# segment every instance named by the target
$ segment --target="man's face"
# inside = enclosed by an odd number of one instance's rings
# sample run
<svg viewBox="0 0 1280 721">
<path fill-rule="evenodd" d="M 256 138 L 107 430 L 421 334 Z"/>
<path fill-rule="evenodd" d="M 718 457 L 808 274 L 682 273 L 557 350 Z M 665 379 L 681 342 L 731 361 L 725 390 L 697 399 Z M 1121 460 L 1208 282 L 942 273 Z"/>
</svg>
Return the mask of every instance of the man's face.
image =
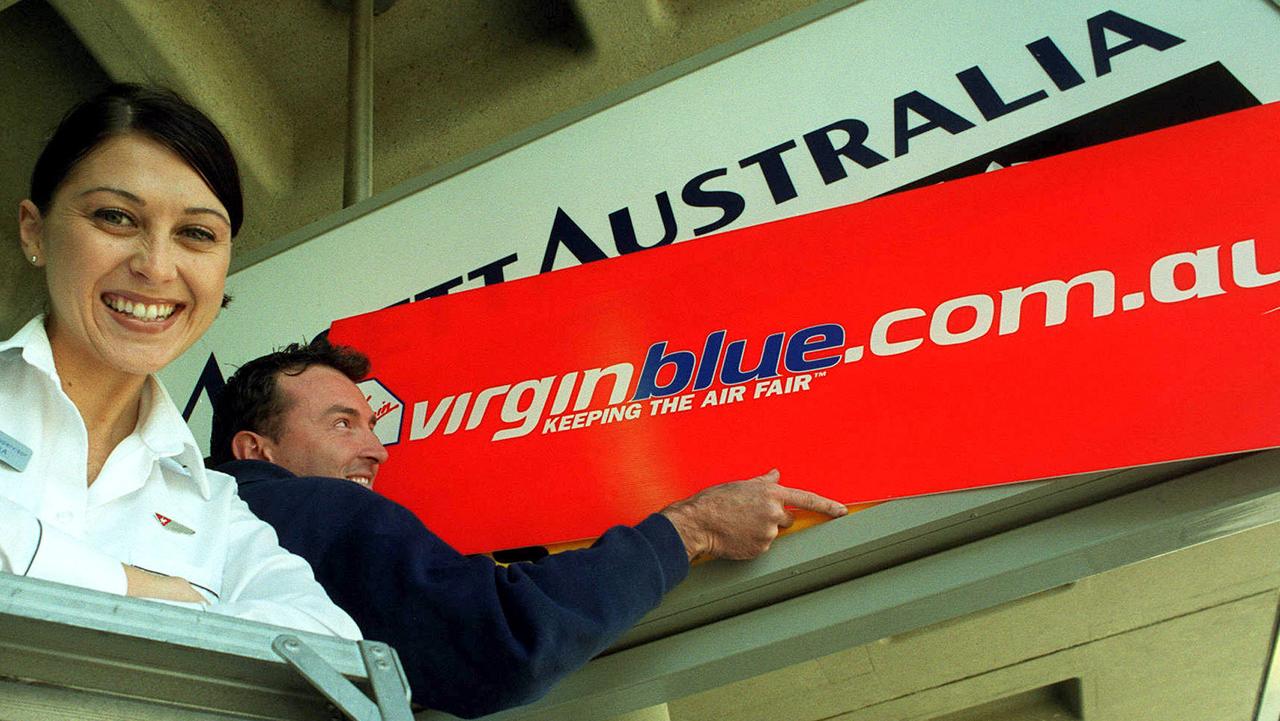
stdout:
<svg viewBox="0 0 1280 721">
<path fill-rule="evenodd" d="M 367 400 L 355 384 L 342 373 L 328 366 L 311 365 L 298 375 L 277 375 L 277 391 L 287 407 L 281 416 L 281 431 L 277 439 L 265 438 L 263 450 L 267 460 L 283 467 L 300 476 L 319 476 L 345 478 L 371 488 L 379 466 L 387 459 L 387 452 L 373 432 L 375 420 Z"/>
</svg>

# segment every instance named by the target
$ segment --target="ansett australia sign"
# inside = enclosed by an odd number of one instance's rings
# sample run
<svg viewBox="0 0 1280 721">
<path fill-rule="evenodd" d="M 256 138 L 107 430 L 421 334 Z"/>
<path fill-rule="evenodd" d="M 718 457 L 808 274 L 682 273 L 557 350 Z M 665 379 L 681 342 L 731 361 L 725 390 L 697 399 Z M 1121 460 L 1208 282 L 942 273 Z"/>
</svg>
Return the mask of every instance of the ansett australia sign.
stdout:
<svg viewBox="0 0 1280 721">
<path fill-rule="evenodd" d="M 334 323 L 330 337 L 371 354 L 392 456 L 379 475 L 379 490 L 417 512 L 444 539 L 466 552 L 555 543 L 594 535 L 611 523 L 627 523 L 710 484 L 781 468 L 786 481 L 853 503 L 1280 445 L 1280 360 L 1280 104 L 1270 104 L 957 181 L 422 303 L 400 306 Z M 433 512 L 483 507 L 485 515 Z"/>
<path fill-rule="evenodd" d="M 837 207 L 908 188 L 923 187 L 1280 99 L 1280 15 L 1271 0 L 1074 0 L 1070 2 L 939 0 L 844 0 L 818 4 L 757 45 L 715 49 L 697 69 L 673 78 L 667 70 L 616 102 L 600 100 L 460 162 L 442 167 L 280 242 L 288 248 L 231 275 L 227 291 L 237 299 L 193 347 L 164 371 L 163 379 L 201 441 L 209 436 L 210 401 L 236 366 L 287 343 L 314 338 L 335 320 L 401 303 L 410 304 L 616 258 L 644 255 L 650 248 L 703 242 L 717 234 Z M 725 329 L 724 347 L 743 339 L 754 352 L 765 341 L 725 325 L 667 349 L 699 353 L 712 331 Z M 581 357 L 563 373 L 630 362 L 639 382 L 648 346 L 622 358 Z M 455 398 L 436 433 L 446 429 L 461 394 L 528 380 L 532 375 L 440 389 Z M 736 266 L 738 251 L 730 242 L 717 242 L 724 266 L 704 269 L 705 280 L 718 280 Z M 560 297 L 553 300 L 599 319 L 593 299 Z M 819 317 L 773 330 L 790 334 L 840 318 Z M 518 314 L 483 330 L 503 335 Z M 869 337 L 846 341 L 871 351 Z M 891 325 L 888 340 L 910 324 Z"/>
</svg>

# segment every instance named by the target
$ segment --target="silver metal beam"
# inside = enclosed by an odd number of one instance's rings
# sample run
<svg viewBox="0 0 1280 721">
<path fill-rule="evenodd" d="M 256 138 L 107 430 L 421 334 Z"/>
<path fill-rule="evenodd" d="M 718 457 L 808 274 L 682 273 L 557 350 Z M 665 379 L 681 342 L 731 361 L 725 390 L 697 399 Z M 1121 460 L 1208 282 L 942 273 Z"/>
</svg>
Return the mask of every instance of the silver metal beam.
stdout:
<svg viewBox="0 0 1280 721">
<path fill-rule="evenodd" d="M 273 640 L 284 631 L 302 637 L 333 669 L 359 684 L 368 680 L 357 643 L 200 611 L 0 573 L 0 678 L 101 694 L 105 697 L 127 697 L 148 700 L 161 709 L 183 706 L 236 716 L 304 719 L 327 718 L 327 702 L 270 649 Z M 0 683 L 0 707 L 5 707 L 13 685 Z M 135 709 L 122 718 L 141 718 Z M 154 718 L 171 718 L 161 712 Z"/>
<path fill-rule="evenodd" d="M 373 108 L 372 24 L 374 12 L 374 0 L 353 0 L 351 4 L 348 46 L 347 145 L 346 163 L 344 171 L 344 208 L 372 196 Z"/>
<path fill-rule="evenodd" d="M 701 566 L 613 648 L 619 650 L 682 632 L 967 544 L 1044 519 L 1231 461 L 1227 458 L 1210 458 L 1055 479 L 904 499 L 880 505 L 778 540 L 771 552 L 749 563 L 712 563 Z"/>
</svg>

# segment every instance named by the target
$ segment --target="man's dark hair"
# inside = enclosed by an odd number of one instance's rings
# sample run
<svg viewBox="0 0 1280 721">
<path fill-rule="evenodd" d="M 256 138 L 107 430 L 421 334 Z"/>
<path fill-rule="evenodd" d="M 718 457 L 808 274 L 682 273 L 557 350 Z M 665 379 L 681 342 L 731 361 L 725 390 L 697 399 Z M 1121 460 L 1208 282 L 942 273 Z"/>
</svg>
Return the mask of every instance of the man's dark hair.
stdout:
<svg viewBox="0 0 1280 721">
<path fill-rule="evenodd" d="M 290 405 L 278 392 L 276 380 L 279 374 L 295 376 L 315 365 L 328 366 L 342 373 L 354 382 L 362 381 L 369 372 L 370 364 L 366 356 L 353 348 L 333 345 L 322 336 L 308 345 L 295 343 L 244 364 L 230 377 L 214 402 L 209 464 L 217 465 L 234 460 L 231 444 L 236 434 L 244 430 L 252 431 L 276 440 L 282 431 L 281 418 Z"/>
</svg>

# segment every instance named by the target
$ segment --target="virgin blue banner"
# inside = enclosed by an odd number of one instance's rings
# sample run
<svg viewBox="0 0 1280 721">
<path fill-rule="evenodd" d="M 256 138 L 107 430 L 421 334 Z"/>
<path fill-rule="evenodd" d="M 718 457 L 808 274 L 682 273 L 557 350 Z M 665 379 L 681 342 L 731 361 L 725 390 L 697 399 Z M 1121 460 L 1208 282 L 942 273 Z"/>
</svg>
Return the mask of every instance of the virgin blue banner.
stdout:
<svg viewBox="0 0 1280 721">
<path fill-rule="evenodd" d="M 466 552 L 551 544 L 595 536 L 612 523 L 628 523 L 709 485 L 780 468 L 784 481 L 851 504 L 1279 446 L 1280 435 L 1280 104 L 1270 104 L 926 188 L 338 321 L 330 338 L 370 354 L 374 378 L 363 385 L 378 413 L 391 456 L 377 477 L 377 490 L 412 509 L 444 539 Z"/>
</svg>

